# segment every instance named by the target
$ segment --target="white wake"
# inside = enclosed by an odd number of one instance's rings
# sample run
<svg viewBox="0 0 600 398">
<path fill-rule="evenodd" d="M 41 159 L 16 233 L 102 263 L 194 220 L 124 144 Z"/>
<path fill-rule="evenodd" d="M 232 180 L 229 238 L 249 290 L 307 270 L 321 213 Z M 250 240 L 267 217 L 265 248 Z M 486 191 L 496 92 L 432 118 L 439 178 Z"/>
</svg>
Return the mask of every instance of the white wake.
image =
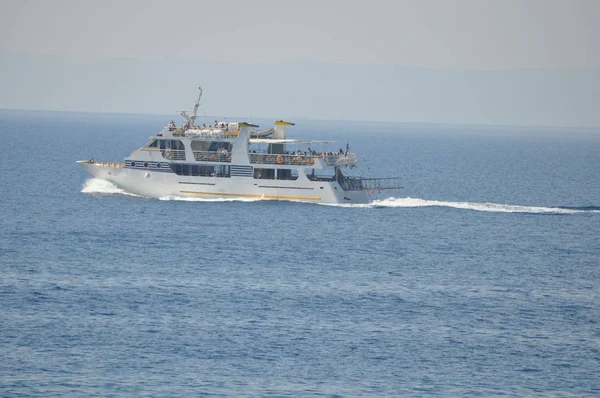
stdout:
<svg viewBox="0 0 600 398">
<path fill-rule="evenodd" d="M 349 207 L 378 208 L 379 207 L 402 207 L 406 208 L 425 207 L 447 207 L 459 209 L 489 212 L 518 213 L 558 214 L 600 213 L 600 210 L 592 210 L 576 209 L 557 207 L 523 206 L 522 205 L 472 202 L 457 202 L 430 200 L 406 197 L 407 198 L 397 198 L 391 197 L 380 200 L 376 200 L 367 204 L 341 204 L 338 206 Z"/>
<path fill-rule="evenodd" d="M 112 183 L 102 179 L 92 178 L 85 181 L 81 191 L 83 193 L 99 194 L 108 195 L 122 195 L 136 197 L 143 197 L 141 196 L 129 193 L 118 187 Z"/>
<path fill-rule="evenodd" d="M 403 198 L 390 197 L 385 199 L 378 200 L 365 204 L 326 204 L 324 205 L 351 208 L 405 208 L 428 207 L 446 207 L 467 210 L 490 212 L 515 213 L 560 214 L 600 213 L 600 210 L 592 209 L 582 209 L 558 207 L 523 206 L 522 205 L 472 202 L 457 202 L 430 200 L 409 197 Z M 144 197 L 129 193 L 119 188 L 110 182 L 100 179 L 92 178 L 85 181 L 81 192 L 86 193 L 110 195 L 123 195 L 135 197 Z M 158 200 L 172 201 L 205 202 L 243 202 L 272 201 L 272 199 L 239 197 L 229 198 L 206 198 L 171 196 L 165 196 Z"/>
</svg>

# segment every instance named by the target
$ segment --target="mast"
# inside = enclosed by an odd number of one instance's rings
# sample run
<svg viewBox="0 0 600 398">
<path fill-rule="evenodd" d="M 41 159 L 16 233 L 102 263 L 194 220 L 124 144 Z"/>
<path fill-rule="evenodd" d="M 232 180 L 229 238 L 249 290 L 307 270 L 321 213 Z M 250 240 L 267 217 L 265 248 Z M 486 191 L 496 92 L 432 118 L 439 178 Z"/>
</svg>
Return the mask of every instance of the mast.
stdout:
<svg viewBox="0 0 600 398">
<path fill-rule="evenodd" d="M 199 95 L 195 105 L 192 112 L 191 116 L 189 115 L 187 111 L 182 111 L 181 114 L 190 124 L 190 126 L 194 126 L 195 125 L 195 121 L 197 117 L 197 111 L 199 107 L 200 103 L 200 100 L 203 92 L 202 87 L 199 87 Z"/>
</svg>

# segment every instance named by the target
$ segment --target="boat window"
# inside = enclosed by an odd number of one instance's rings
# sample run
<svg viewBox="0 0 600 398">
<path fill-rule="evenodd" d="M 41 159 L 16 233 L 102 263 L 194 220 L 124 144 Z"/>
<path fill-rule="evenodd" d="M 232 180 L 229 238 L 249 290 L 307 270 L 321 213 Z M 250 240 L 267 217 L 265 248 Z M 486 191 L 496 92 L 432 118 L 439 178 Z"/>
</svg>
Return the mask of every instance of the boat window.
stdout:
<svg viewBox="0 0 600 398">
<path fill-rule="evenodd" d="M 166 149 L 166 140 L 159 140 L 160 142 L 160 149 L 162 150 Z"/>
<path fill-rule="evenodd" d="M 277 179 L 280 180 L 294 180 L 298 179 L 298 173 L 296 169 L 278 169 L 277 172 Z"/>
<path fill-rule="evenodd" d="M 232 147 L 232 143 L 225 141 L 215 141 L 210 144 L 209 152 L 210 151 L 214 152 L 218 152 L 224 149 L 225 149 L 230 152 Z"/>
<path fill-rule="evenodd" d="M 185 148 L 181 140 L 166 140 L 169 141 L 169 149 L 174 150 L 184 150 Z"/>
<path fill-rule="evenodd" d="M 329 169 L 321 170 L 322 169 L 317 170 L 313 168 L 308 168 L 310 169 L 305 169 L 305 173 L 308 179 L 312 181 L 331 181 L 335 180 L 335 175 L 333 171 L 334 170 L 327 170 Z"/>
<path fill-rule="evenodd" d="M 151 147 L 156 148 L 158 145 L 158 140 L 155 139 L 151 141 L 147 146 L 147 147 Z"/>
<path fill-rule="evenodd" d="M 215 167 L 215 176 L 218 177 L 230 177 L 230 166 L 226 165 L 218 165 L 216 166 Z"/>
<path fill-rule="evenodd" d="M 186 164 L 171 164 L 171 168 L 177 175 L 196 176 L 217 176 L 217 171 L 214 166 L 209 166 Z"/>
<path fill-rule="evenodd" d="M 208 151 L 210 143 L 211 142 L 199 141 L 192 141 L 191 144 L 192 151 Z"/>
<path fill-rule="evenodd" d="M 254 178 L 257 179 L 275 179 L 275 169 L 267 168 L 254 168 Z"/>
</svg>

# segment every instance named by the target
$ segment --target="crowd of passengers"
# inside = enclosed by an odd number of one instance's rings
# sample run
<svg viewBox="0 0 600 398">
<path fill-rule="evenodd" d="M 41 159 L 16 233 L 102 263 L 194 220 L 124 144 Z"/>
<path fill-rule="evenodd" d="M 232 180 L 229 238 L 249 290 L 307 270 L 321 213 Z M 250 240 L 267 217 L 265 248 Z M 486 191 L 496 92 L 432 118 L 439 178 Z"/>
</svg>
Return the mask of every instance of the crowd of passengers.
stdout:
<svg viewBox="0 0 600 398">
<path fill-rule="evenodd" d="M 189 121 L 185 121 L 182 127 L 183 130 L 186 131 L 191 128 L 195 129 L 206 128 L 211 128 L 211 127 L 215 128 L 228 129 L 229 127 L 229 123 L 219 122 L 215 119 L 213 126 L 204 124 L 201 126 L 190 126 L 190 125 Z M 173 131 L 177 130 L 177 126 L 173 120 L 172 120 L 168 123 L 168 127 L 169 131 Z"/>
</svg>

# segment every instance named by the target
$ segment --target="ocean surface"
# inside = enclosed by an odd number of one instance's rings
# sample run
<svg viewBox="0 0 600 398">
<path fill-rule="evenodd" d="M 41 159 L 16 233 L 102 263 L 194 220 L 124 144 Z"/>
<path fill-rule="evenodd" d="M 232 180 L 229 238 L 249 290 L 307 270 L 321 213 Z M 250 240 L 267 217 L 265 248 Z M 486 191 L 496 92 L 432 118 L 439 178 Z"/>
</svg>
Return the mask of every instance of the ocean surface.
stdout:
<svg viewBox="0 0 600 398">
<path fill-rule="evenodd" d="M 129 195 L 105 181 L 91 179 L 74 161 L 83 159 L 120 161 L 162 128 L 172 116 L 0 111 L 2 145 L 0 248 L 0 396 L 163 396 L 540 396 L 600 396 L 600 130 L 538 127 L 534 128 L 300 121 L 287 135 L 308 139 L 331 139 L 357 153 L 364 175 L 402 177 L 403 190 L 387 192 L 370 204 L 336 206 L 277 201 L 150 199 Z M 266 128 L 273 121 L 257 121 Z"/>
</svg>

